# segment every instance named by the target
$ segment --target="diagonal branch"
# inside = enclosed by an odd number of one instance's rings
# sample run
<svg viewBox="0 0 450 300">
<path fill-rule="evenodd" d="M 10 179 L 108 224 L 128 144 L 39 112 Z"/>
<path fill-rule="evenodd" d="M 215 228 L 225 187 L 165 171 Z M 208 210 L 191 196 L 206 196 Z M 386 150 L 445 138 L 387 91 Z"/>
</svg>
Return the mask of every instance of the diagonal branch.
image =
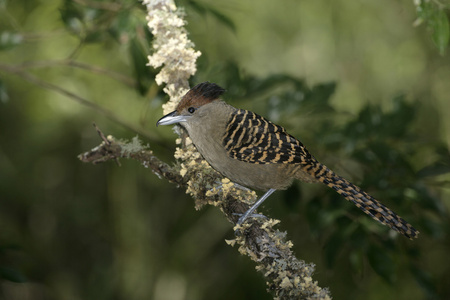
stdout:
<svg viewBox="0 0 450 300">
<path fill-rule="evenodd" d="M 5 64 L 0 63 L 0 70 L 20 77 L 25 80 L 42 88 L 53 91 L 66 97 L 103 115 L 114 122 L 123 126 L 128 129 L 148 138 L 162 143 L 161 138 L 154 134 L 150 132 L 145 131 L 138 127 L 126 121 L 118 116 L 118 115 L 107 109 L 76 94 L 57 85 L 43 80 L 36 76 L 24 70 L 22 66 L 16 66 Z"/>
<path fill-rule="evenodd" d="M 159 177 L 165 178 L 170 182 L 180 185 L 185 185 L 185 180 L 177 172 L 176 168 L 170 166 L 153 155 L 153 152 L 146 147 L 141 145 L 140 141 L 135 136 L 131 143 L 122 142 L 117 140 L 111 136 L 106 137 L 100 129 L 94 124 L 95 129 L 103 141 L 100 145 L 86 152 L 79 155 L 78 158 L 83 162 L 88 163 L 97 164 L 113 160 L 117 162 L 120 167 L 119 158 L 132 158 L 142 163 L 144 167 L 149 168 Z"/>
<path fill-rule="evenodd" d="M 61 60 L 55 60 L 33 61 L 28 61 L 21 64 L 16 67 L 16 68 L 21 70 L 41 68 L 46 68 L 56 66 L 65 66 L 77 68 L 89 71 L 93 73 L 101 74 L 111 78 L 120 82 L 127 86 L 132 88 L 136 87 L 136 80 L 117 72 L 103 68 L 99 66 L 76 61 L 71 59 L 63 59 Z"/>
<path fill-rule="evenodd" d="M 120 158 L 130 158 L 138 161 L 145 167 L 150 169 L 161 178 L 165 179 L 181 187 L 185 188 L 193 194 L 197 209 L 207 204 L 217 206 L 225 215 L 230 222 L 236 224 L 240 214 L 245 212 L 250 206 L 243 201 L 244 196 L 255 196 L 254 193 L 233 184 L 212 169 L 199 157 L 195 168 L 186 169 L 183 163 L 171 167 L 154 155 L 152 151 L 145 146 L 135 137 L 130 143 L 119 141 L 111 136 L 107 137 L 96 127 L 99 134 L 103 141 L 100 145 L 78 156 L 82 162 L 97 164 L 112 160 L 116 161 Z M 254 218 L 241 227 L 235 227 L 236 238 L 226 242 L 232 246 L 238 245 L 239 252 L 250 257 L 257 264 L 256 269 L 262 272 L 267 279 L 268 291 L 275 293 L 275 299 L 331 299 L 329 291 L 318 286 L 317 281 L 313 281 L 312 275 L 316 266 L 297 259 L 291 250 L 293 243 L 286 239 L 286 234 L 273 228 L 279 221 L 271 219 Z M 222 183 L 220 188 L 215 187 L 220 179 Z"/>
<path fill-rule="evenodd" d="M 103 141 L 100 145 L 78 157 L 84 162 L 99 163 L 114 159 L 117 163 L 120 158 L 131 158 L 140 162 L 159 176 L 184 188 L 195 200 L 195 205 L 197 209 L 207 204 L 216 206 L 221 210 L 232 224 L 236 224 L 239 216 L 248 210 L 250 203 L 256 200 L 256 193 L 236 185 L 216 172 L 201 156 L 183 130 L 177 129 L 180 137 L 176 142 L 181 145 L 173 154 L 179 163 L 173 166 L 168 165 L 155 156 L 151 150 L 144 146 L 135 137 L 130 143 L 119 141 L 110 136 L 106 137 L 97 127 L 97 130 Z M 275 299 L 331 299 L 328 290 L 320 287 L 311 277 L 314 271 L 314 265 L 297 259 L 291 251 L 292 243 L 286 239 L 286 235 L 273 227 L 280 221 L 264 218 L 253 218 L 241 226 L 235 226 L 236 238 L 227 242 L 232 246 L 237 245 L 239 252 L 250 257 L 257 264 L 256 269 L 262 272 L 267 280 L 268 290 L 274 293 Z M 188 78 L 196 73 L 196 61 L 201 53 L 193 49 L 193 43 L 188 39 L 182 12 L 178 10 L 173 0 L 144 0 L 143 4 L 147 6 L 147 21 L 154 38 L 152 43 L 154 52 L 149 58 L 149 65 L 155 68 L 161 68 L 155 80 L 158 85 L 166 84 L 164 90 L 170 97 L 170 101 L 163 106 L 165 114 L 173 111 L 181 97 L 189 87 Z M 222 182 L 218 188 L 217 182 Z"/>
</svg>

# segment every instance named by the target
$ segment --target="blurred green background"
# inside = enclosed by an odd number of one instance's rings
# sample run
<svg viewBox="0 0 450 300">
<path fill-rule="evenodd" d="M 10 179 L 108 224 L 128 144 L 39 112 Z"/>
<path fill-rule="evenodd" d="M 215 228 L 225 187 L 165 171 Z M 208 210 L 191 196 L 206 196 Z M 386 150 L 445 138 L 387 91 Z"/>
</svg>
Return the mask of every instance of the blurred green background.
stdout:
<svg viewBox="0 0 450 300">
<path fill-rule="evenodd" d="M 168 128 L 156 128 L 155 123 L 162 115 L 161 104 L 168 100 L 153 80 L 157 71 L 145 66 L 153 38 L 146 27 L 144 7 L 138 1 L 50 0 L 0 0 L 0 299 L 270 299 L 263 277 L 254 270 L 254 264 L 223 241 L 233 238 L 232 227 L 215 207 L 208 207 L 195 212 L 192 199 L 179 189 L 156 176 L 136 162 L 123 160 L 120 167 L 112 162 L 94 166 L 81 163 L 76 156 L 102 142 L 92 126 L 93 121 L 106 133 L 126 140 L 138 135 L 165 162 L 174 162 L 175 134 Z M 255 111 L 286 127 L 290 133 L 299 138 L 319 160 L 365 189 L 401 215 L 421 231 L 419 239 L 410 241 L 377 224 L 326 187 L 296 183 L 290 190 L 276 192 L 261 211 L 282 220 L 279 230 L 286 230 L 298 257 L 316 264 L 315 278 L 322 287 L 329 287 L 335 299 L 450 299 L 449 221 L 448 210 L 450 198 L 450 59 L 445 46 L 447 1 L 433 2 L 429 8 L 439 17 L 421 12 L 425 21 L 419 26 L 412 26 L 419 14 L 411 0 L 349 1 L 296 1 L 292 0 L 270 1 L 177 1 L 185 9 L 190 37 L 202 53 L 192 85 L 209 79 L 228 89 L 225 99 L 235 106 Z"/>
</svg>

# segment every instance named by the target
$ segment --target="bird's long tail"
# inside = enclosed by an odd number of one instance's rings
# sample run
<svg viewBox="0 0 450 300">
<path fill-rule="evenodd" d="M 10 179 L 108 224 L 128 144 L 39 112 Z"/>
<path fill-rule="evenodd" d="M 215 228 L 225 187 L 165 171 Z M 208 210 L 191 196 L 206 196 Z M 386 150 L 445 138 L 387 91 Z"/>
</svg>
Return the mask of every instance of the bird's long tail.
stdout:
<svg viewBox="0 0 450 300">
<path fill-rule="evenodd" d="M 419 233 L 414 227 L 394 212 L 388 208 L 357 186 L 348 181 L 342 177 L 336 174 L 324 165 L 317 162 L 314 164 L 310 164 L 306 166 L 306 171 L 318 180 L 334 190 L 353 203 L 365 213 L 372 217 L 374 219 L 411 239 L 417 237 Z"/>
</svg>

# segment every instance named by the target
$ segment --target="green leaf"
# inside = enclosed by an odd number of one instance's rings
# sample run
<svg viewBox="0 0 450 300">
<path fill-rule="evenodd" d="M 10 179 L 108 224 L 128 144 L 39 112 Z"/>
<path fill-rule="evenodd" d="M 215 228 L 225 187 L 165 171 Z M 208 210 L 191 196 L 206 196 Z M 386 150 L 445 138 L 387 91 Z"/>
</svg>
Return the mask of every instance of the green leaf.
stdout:
<svg viewBox="0 0 450 300">
<path fill-rule="evenodd" d="M 296 84 L 303 84 L 296 79 L 288 75 L 282 74 L 274 74 L 261 79 L 257 78 L 250 78 L 246 80 L 247 90 L 247 95 L 252 96 L 263 93 L 267 91 L 272 89 L 278 85 L 292 82 Z"/>
<path fill-rule="evenodd" d="M 323 233 L 324 229 L 324 222 L 323 218 L 322 207 L 320 203 L 320 199 L 318 197 L 314 197 L 314 198 L 306 204 L 306 212 L 305 214 L 309 224 L 311 233 L 317 236 Z"/>
<path fill-rule="evenodd" d="M 446 49 L 448 45 L 450 36 L 450 31 L 448 18 L 444 10 L 441 9 L 435 14 L 434 19 L 431 25 L 434 31 L 433 34 L 433 40 L 436 45 L 438 48 L 441 55 L 444 55 Z"/>
<path fill-rule="evenodd" d="M 210 6 L 205 5 L 205 3 L 199 3 L 195 1 L 188 1 L 188 5 L 194 9 L 199 13 L 202 15 L 207 15 L 205 14 L 209 13 L 219 21 L 234 32 L 236 32 L 236 27 L 233 21 L 227 16 L 222 13 L 216 9 Z"/>
<path fill-rule="evenodd" d="M 428 295 L 429 299 L 436 299 L 438 298 L 437 291 L 436 286 L 435 288 L 434 282 L 436 282 L 436 279 L 433 279 L 431 275 L 427 272 L 413 265 L 410 269 L 415 279 L 424 292 Z"/>
<path fill-rule="evenodd" d="M 420 19 L 425 20 L 429 20 L 433 15 L 435 11 L 434 7 L 431 2 L 422 1 L 421 4 L 416 7 L 417 14 Z"/>
<path fill-rule="evenodd" d="M 435 238 L 436 239 L 440 239 L 444 237 L 446 232 L 442 229 L 446 226 L 441 223 L 439 223 L 429 218 L 424 217 L 421 224 L 421 231 L 425 231 L 427 235 Z"/>
<path fill-rule="evenodd" d="M 112 22 L 111 21 L 114 15 L 104 10 L 95 8 L 80 4 L 70 0 L 65 0 L 60 10 L 61 18 L 67 30 L 79 37 L 83 42 L 90 43 L 94 43 L 103 42 L 107 35 Z"/>
<path fill-rule="evenodd" d="M 436 176 L 448 173 L 450 173 L 450 165 L 449 165 L 444 162 L 437 162 L 432 164 L 425 167 L 418 171 L 417 175 L 422 178 Z"/>
<path fill-rule="evenodd" d="M 364 260 L 365 255 L 364 251 L 357 249 L 355 249 L 349 253 L 349 260 L 352 270 L 361 276 L 364 270 L 364 264 L 365 258 Z"/>
<path fill-rule="evenodd" d="M 210 13 L 215 17 L 216 17 L 216 19 L 234 32 L 236 32 L 236 27 L 233 21 L 228 17 L 217 10 L 212 8 L 209 8 Z"/>
<path fill-rule="evenodd" d="M 380 106 L 368 105 L 363 108 L 356 119 L 348 123 L 346 130 L 347 136 L 359 139 L 363 138 L 368 139 L 369 137 L 378 141 L 380 139 L 385 140 L 388 138 L 392 138 L 396 139 L 405 137 L 410 129 L 410 124 L 414 119 L 417 109 L 415 104 L 409 104 L 403 96 L 400 96 L 393 99 L 393 108 L 390 112 L 386 113 L 382 111 Z"/>
<path fill-rule="evenodd" d="M 391 257 L 386 254 L 387 250 L 373 245 L 371 245 L 367 254 L 368 256 L 369 262 L 374 271 L 389 283 L 393 283 L 394 279 L 395 272 L 394 267 L 394 263 Z"/>
<path fill-rule="evenodd" d="M 263 78 L 254 76 L 248 75 L 241 71 L 238 65 L 234 62 L 228 60 L 224 65 L 213 72 L 214 73 L 220 72 L 221 76 L 222 76 L 221 81 L 227 88 L 227 95 L 229 98 L 234 100 L 242 98 L 247 99 L 256 97 L 262 95 L 269 95 L 273 96 L 273 90 L 283 85 L 293 86 L 295 92 L 303 92 L 308 90 L 303 81 L 289 75 L 283 74 L 273 74 Z"/>
<path fill-rule="evenodd" d="M 89 43 L 94 43 L 103 41 L 104 39 L 105 34 L 103 32 L 97 31 L 87 31 L 84 40 L 84 42 Z"/>
<path fill-rule="evenodd" d="M 411 195 L 416 198 L 416 202 L 421 201 L 421 208 L 429 210 L 434 212 L 444 218 L 448 218 L 448 214 L 447 209 L 445 205 L 439 197 L 438 197 L 426 187 L 419 183 L 415 183 L 413 187 L 416 195 Z M 430 218 L 426 217 L 423 219 L 427 220 Z"/>
<path fill-rule="evenodd" d="M 61 19 L 69 31 L 77 35 L 80 35 L 83 29 L 82 14 L 75 4 L 73 2 L 69 1 L 65 1 L 63 5 L 59 10 L 60 11 Z"/>
<path fill-rule="evenodd" d="M 146 66 L 147 62 L 148 62 L 146 50 L 138 38 L 134 37 L 130 40 L 129 49 L 129 54 L 133 63 L 134 72 L 137 84 L 137 89 L 141 95 L 145 95 L 149 86 L 154 79 L 154 74 L 152 74 L 151 69 Z"/>
<path fill-rule="evenodd" d="M 416 6 L 416 10 L 418 18 L 415 22 L 416 26 L 422 24 L 420 23 L 426 22 L 428 27 L 432 30 L 432 39 L 435 44 L 439 50 L 439 51 L 442 56 L 445 52 L 445 50 L 449 43 L 450 34 L 449 23 L 445 10 L 449 8 L 446 6 L 436 1 L 420 1 L 420 4 Z"/>
<path fill-rule="evenodd" d="M 207 10 L 206 6 L 204 4 L 193 1 L 188 1 L 187 4 L 188 5 L 198 12 L 199 14 L 204 15 L 206 14 Z"/>
<path fill-rule="evenodd" d="M 328 269 L 333 267 L 335 262 L 339 255 L 339 254 L 343 247 L 344 243 L 346 240 L 342 233 L 339 231 L 337 231 L 331 235 L 326 242 L 324 250 L 325 252 L 325 258 Z"/>
<path fill-rule="evenodd" d="M 319 106 L 323 109 L 328 106 L 329 106 L 329 101 L 331 97 L 334 93 L 337 85 L 336 82 L 327 82 L 329 83 L 319 84 L 315 85 L 311 90 L 305 97 L 305 102 L 309 102 L 313 103 L 318 106 Z"/>
</svg>

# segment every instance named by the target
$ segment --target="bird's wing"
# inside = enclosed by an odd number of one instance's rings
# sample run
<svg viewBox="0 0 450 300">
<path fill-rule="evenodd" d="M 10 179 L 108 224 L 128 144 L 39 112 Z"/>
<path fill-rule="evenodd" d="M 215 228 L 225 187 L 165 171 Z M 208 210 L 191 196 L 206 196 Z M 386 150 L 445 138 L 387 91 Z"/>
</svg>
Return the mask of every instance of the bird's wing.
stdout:
<svg viewBox="0 0 450 300">
<path fill-rule="evenodd" d="M 231 157 L 239 160 L 257 164 L 270 164 L 274 163 L 287 164 L 304 163 L 316 160 L 307 150 L 300 141 L 287 133 L 285 129 L 250 111 L 238 109 L 230 118 L 227 124 L 226 132 L 223 138 L 222 142 L 228 153 Z"/>
</svg>

